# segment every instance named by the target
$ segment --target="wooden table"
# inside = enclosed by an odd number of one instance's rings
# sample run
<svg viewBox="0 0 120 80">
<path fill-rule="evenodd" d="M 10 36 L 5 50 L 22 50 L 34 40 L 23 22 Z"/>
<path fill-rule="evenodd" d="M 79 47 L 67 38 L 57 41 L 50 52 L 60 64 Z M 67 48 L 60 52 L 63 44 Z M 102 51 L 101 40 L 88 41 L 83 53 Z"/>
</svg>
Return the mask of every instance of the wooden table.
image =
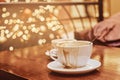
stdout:
<svg viewBox="0 0 120 80">
<path fill-rule="evenodd" d="M 69 75 L 59 74 L 51 71 L 47 69 L 47 64 L 51 61 L 52 61 L 49 57 L 45 55 L 45 51 L 51 49 L 51 48 L 50 44 L 44 44 L 46 45 L 38 46 L 28 47 L 26 48 L 16 49 L 13 51 L 0 51 L 0 69 L 3 70 L 7 71 L 11 73 L 15 74 L 30 80 L 120 80 L 120 48 L 114 47 L 109 47 L 96 45 L 94 46 L 92 58 L 98 60 L 100 60 L 102 64 L 102 66 L 98 69 L 86 74 Z M 0 76 L 1 78 L 1 74 Z"/>
</svg>

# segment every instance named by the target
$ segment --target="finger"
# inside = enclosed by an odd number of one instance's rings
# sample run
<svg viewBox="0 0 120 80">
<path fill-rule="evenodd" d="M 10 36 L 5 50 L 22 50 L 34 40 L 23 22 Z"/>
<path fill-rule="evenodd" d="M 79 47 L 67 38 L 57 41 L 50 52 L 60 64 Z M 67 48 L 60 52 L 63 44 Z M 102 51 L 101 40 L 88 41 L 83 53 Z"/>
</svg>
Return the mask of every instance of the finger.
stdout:
<svg viewBox="0 0 120 80">
<path fill-rule="evenodd" d="M 99 23 L 99 24 L 95 26 L 94 31 L 93 29 L 94 34 L 96 37 L 101 35 L 103 31 L 107 28 L 106 24 L 103 22 Z"/>
<path fill-rule="evenodd" d="M 103 41 L 101 42 L 105 42 L 105 38 L 104 38 L 108 32 L 107 30 L 103 30 L 101 34 L 100 36 L 99 34 L 98 40 Z"/>
<path fill-rule="evenodd" d="M 110 33 L 114 28 L 114 24 L 111 24 L 107 26 L 106 29 L 103 30 L 99 38 L 100 41 L 105 42 L 107 41 L 106 36 L 110 35 Z"/>
<path fill-rule="evenodd" d="M 99 28 L 95 34 L 94 32 L 95 37 L 101 37 L 99 36 L 103 37 L 106 33 L 107 29 L 108 28 L 104 26 L 104 28 Z"/>
<path fill-rule="evenodd" d="M 98 29 L 97 28 L 94 30 L 94 34 L 95 36 L 101 36 L 101 34 L 105 35 L 106 34 L 106 31 L 105 30 L 110 31 L 114 27 L 115 24 L 111 22 L 108 22 L 108 21 L 105 22 L 100 24 L 100 23 Z M 105 32 L 104 31 L 105 31 Z M 104 33 L 103 33 L 104 32 Z"/>
<path fill-rule="evenodd" d="M 109 34 L 106 35 L 105 38 L 106 41 L 112 41 L 120 39 L 120 33 L 119 35 L 120 27 L 119 25 L 115 25 L 113 28 L 112 30 L 111 28 L 111 32 L 110 30 Z"/>
</svg>

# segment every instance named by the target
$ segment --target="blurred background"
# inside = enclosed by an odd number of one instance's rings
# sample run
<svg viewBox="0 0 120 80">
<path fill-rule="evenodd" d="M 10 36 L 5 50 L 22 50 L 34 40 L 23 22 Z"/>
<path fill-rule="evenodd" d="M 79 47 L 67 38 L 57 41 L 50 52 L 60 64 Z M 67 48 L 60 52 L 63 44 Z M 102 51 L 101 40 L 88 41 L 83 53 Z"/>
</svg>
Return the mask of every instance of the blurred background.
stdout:
<svg viewBox="0 0 120 80">
<path fill-rule="evenodd" d="M 86 5 L 81 5 L 80 2 L 96 2 L 99 0 L 0 0 L 0 45 L 0 50 L 11 50 L 11 51 L 17 48 L 30 47 L 28 46 L 42 45 L 48 43 L 50 43 L 52 39 L 61 38 L 74 38 L 74 31 L 81 31 L 85 29 L 91 28 L 99 21 L 95 18 L 98 18 L 99 14 L 98 10 L 98 6 L 95 4 L 94 6 L 90 5 L 88 8 Z M 104 19 L 105 19 L 118 12 L 119 12 L 120 8 L 120 6 L 118 0 L 103 0 L 103 15 Z M 56 3 L 58 2 L 63 2 L 61 3 Z"/>
</svg>

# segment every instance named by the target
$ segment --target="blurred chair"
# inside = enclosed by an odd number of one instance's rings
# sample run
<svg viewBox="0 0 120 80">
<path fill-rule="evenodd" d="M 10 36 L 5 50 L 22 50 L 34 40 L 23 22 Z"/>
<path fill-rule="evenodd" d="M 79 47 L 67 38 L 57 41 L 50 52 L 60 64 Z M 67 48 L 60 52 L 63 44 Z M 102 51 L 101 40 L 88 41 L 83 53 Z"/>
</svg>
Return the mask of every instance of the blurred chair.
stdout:
<svg viewBox="0 0 120 80">
<path fill-rule="evenodd" d="M 92 38 L 94 36 L 91 36 L 88 37 L 88 31 L 91 31 L 91 35 L 92 35 L 92 31 L 93 33 L 92 29 L 94 26 L 96 24 L 104 19 L 103 12 L 103 0 L 99 0 L 96 2 L 91 2 L 87 4 L 84 4 L 85 10 L 85 12 L 86 16 L 84 17 L 80 17 L 83 29 L 82 27 L 82 30 L 79 31 L 75 30 L 74 35 L 75 39 L 79 40 L 83 39 L 81 40 L 91 40 L 88 38 L 90 37 Z M 85 19 L 87 20 L 84 20 Z"/>
</svg>

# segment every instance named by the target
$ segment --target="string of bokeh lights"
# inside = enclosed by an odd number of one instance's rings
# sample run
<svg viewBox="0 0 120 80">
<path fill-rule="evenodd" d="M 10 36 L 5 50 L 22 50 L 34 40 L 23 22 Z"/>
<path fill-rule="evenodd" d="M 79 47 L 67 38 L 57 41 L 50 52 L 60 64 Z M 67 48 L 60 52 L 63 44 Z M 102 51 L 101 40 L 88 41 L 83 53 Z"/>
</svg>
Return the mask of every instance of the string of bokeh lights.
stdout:
<svg viewBox="0 0 120 80">
<path fill-rule="evenodd" d="M 11 13 L 7 7 L 2 7 L 1 9 L 2 13 L 1 11 L 1 16 L 3 20 L 4 21 L 0 21 L 1 22 L 3 22 L 3 24 L 0 24 L 0 27 L 5 27 L 5 29 L 0 30 L 0 43 L 4 43 L 5 42 L 10 38 L 12 38 L 14 41 L 16 38 L 20 38 L 19 39 L 23 44 L 26 40 L 27 41 L 32 37 L 31 33 L 38 34 L 40 35 L 38 36 L 44 36 L 47 31 L 48 30 L 52 30 L 50 31 L 57 32 L 55 31 L 59 32 L 59 30 L 63 29 L 63 27 L 55 16 L 50 14 L 51 13 L 55 14 L 57 15 L 59 11 L 60 10 L 54 9 L 56 7 L 52 6 L 46 5 L 48 6 L 39 6 L 33 10 L 32 10 L 29 8 L 20 8 L 20 10 L 16 10 L 20 12 L 15 12 Z M 38 44 L 41 45 L 45 43 L 46 43 L 46 39 L 45 38 L 41 38 L 38 40 Z M 47 36 L 51 39 L 54 39 L 55 37 L 56 36 L 52 33 L 49 33 L 49 36 Z M 9 50 L 14 50 L 14 46 L 13 48 L 12 44 L 9 48 Z M 41 24 L 44 23 L 46 24 Z M 49 14 L 51 15 L 48 15 Z"/>
</svg>

